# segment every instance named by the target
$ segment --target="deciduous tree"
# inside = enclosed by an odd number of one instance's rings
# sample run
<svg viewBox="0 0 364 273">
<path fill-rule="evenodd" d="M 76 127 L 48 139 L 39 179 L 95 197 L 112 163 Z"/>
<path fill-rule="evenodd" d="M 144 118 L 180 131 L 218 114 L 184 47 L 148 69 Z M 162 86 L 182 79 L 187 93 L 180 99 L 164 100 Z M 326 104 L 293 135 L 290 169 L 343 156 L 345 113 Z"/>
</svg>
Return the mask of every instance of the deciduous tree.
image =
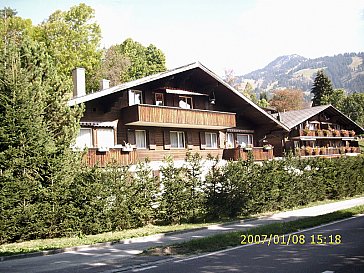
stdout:
<svg viewBox="0 0 364 273">
<path fill-rule="evenodd" d="M 84 67 L 86 70 L 86 78 L 87 90 L 98 89 L 98 80 L 95 75 L 101 64 L 101 52 L 100 48 L 101 32 L 99 25 L 94 20 L 94 9 L 82 3 L 77 6 L 73 6 L 67 11 L 55 11 L 46 21 L 39 25 L 38 30 L 38 41 L 45 43 L 49 54 L 56 60 L 55 64 L 58 74 L 67 75 L 69 78 L 72 70 L 76 67 Z"/>
<path fill-rule="evenodd" d="M 273 97 L 270 102 L 269 102 L 271 106 L 276 107 L 277 111 L 281 111 L 298 110 L 304 108 L 304 104 L 303 93 L 301 90 L 291 89 L 284 89 L 280 90 L 277 90 L 273 91 Z"/>
</svg>

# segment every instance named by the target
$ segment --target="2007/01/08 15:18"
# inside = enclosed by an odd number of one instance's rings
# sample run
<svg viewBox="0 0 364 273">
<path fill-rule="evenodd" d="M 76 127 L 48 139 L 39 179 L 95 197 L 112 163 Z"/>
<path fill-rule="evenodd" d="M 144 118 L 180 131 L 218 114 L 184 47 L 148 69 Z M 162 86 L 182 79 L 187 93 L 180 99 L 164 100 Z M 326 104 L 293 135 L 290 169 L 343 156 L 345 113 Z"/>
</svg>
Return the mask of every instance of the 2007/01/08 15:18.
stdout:
<svg viewBox="0 0 364 273">
<path fill-rule="evenodd" d="M 308 243 L 314 245 L 337 245 L 342 244 L 342 236 L 339 234 L 331 234 L 327 235 L 321 234 L 315 234 L 308 236 L 301 234 L 290 234 L 286 235 L 268 234 L 260 234 L 252 235 L 242 234 L 241 237 L 242 238 L 241 243 L 242 245 L 251 244 L 267 244 L 268 246 L 272 244 L 275 245 L 288 245 L 292 244 L 296 245 L 298 244 L 302 245 Z"/>
</svg>

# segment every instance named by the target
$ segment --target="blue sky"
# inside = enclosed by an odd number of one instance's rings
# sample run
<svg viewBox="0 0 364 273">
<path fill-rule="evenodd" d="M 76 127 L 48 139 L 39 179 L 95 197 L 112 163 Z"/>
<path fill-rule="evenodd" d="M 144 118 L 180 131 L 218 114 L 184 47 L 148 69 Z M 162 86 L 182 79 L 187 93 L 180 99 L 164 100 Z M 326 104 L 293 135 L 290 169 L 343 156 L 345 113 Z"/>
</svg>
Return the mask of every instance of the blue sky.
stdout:
<svg viewBox="0 0 364 273">
<path fill-rule="evenodd" d="M 34 25 L 41 22 L 57 9 L 64 10 L 83 2 L 94 8 L 96 12 L 96 20 L 101 27 L 103 38 L 101 46 L 106 47 L 123 41 L 129 37 L 145 45 L 154 44 L 166 54 L 168 69 L 174 68 L 198 60 L 216 73 L 222 75 L 225 69 L 233 69 L 236 75 L 240 75 L 263 67 L 278 56 L 292 54 L 298 54 L 308 58 L 334 55 L 339 53 L 364 51 L 364 1 L 358 0 L 335 1 L 329 0 L 219 0 L 184 0 L 180 1 L 156 0 L 92 0 L 84 1 L 74 0 L 50 1 L 38 0 L 1 0 L 2 6 L 9 6 L 17 10 L 20 17 L 32 19 Z"/>
</svg>

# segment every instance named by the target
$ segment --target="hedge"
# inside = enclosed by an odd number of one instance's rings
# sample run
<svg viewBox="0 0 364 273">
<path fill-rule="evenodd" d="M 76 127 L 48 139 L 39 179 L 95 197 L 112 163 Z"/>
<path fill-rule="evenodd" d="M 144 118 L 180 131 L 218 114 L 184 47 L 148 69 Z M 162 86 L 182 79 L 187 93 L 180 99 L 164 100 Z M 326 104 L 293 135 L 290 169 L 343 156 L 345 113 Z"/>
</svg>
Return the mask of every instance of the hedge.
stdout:
<svg viewBox="0 0 364 273">
<path fill-rule="evenodd" d="M 339 199 L 364 193 L 364 156 L 325 159 L 319 158 L 301 159 L 288 156 L 281 160 L 266 161 L 259 164 L 254 162 L 252 158 L 246 161 L 230 161 L 222 166 L 216 158 L 209 157 L 210 166 L 206 175 L 202 175 L 205 163 L 198 154 L 187 153 L 184 167 L 176 168 L 172 158 L 167 158 L 161 168 L 161 177 L 154 177 L 148 161 L 139 163 L 135 172 L 130 172 L 128 166 L 121 167 L 112 164 L 105 168 L 91 168 L 85 166 L 79 169 L 72 183 L 55 185 L 23 184 L 19 181 L 9 181 L 7 177 L 0 175 L 1 196 L 0 201 L 0 244 L 40 238 L 49 238 L 67 236 L 80 236 L 144 226 L 150 224 L 166 224 L 227 218 L 264 212 L 287 209 L 325 199 Z M 22 200 L 20 196 L 26 196 L 27 200 Z"/>
</svg>

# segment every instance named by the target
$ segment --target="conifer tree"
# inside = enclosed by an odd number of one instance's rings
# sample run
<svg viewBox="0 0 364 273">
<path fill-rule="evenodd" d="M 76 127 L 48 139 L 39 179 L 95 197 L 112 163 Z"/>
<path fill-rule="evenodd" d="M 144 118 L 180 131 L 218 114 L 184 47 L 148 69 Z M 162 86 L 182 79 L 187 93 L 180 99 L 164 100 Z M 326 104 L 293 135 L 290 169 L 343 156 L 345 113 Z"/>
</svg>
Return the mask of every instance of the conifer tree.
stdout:
<svg viewBox="0 0 364 273">
<path fill-rule="evenodd" d="M 71 109 L 67 106 L 65 94 L 69 93 L 70 82 L 57 75 L 51 58 L 42 44 L 32 40 L 31 28 L 20 31 L 11 27 L 22 22 L 19 17 L 1 18 L 1 34 L 5 38 L 0 45 L 0 190 L 0 242 L 57 235 L 57 225 L 67 214 L 61 207 L 69 197 L 67 192 L 69 183 L 73 180 L 76 157 L 72 152 L 70 147 L 76 136 L 80 114 L 80 108 L 76 107 Z"/>
<path fill-rule="evenodd" d="M 323 70 L 319 70 L 315 78 L 311 92 L 313 95 L 312 103 L 313 101 L 313 106 L 317 106 L 322 105 L 329 104 L 330 100 L 330 95 L 331 97 L 334 92 L 334 90 L 330 79 L 325 74 Z"/>
</svg>

